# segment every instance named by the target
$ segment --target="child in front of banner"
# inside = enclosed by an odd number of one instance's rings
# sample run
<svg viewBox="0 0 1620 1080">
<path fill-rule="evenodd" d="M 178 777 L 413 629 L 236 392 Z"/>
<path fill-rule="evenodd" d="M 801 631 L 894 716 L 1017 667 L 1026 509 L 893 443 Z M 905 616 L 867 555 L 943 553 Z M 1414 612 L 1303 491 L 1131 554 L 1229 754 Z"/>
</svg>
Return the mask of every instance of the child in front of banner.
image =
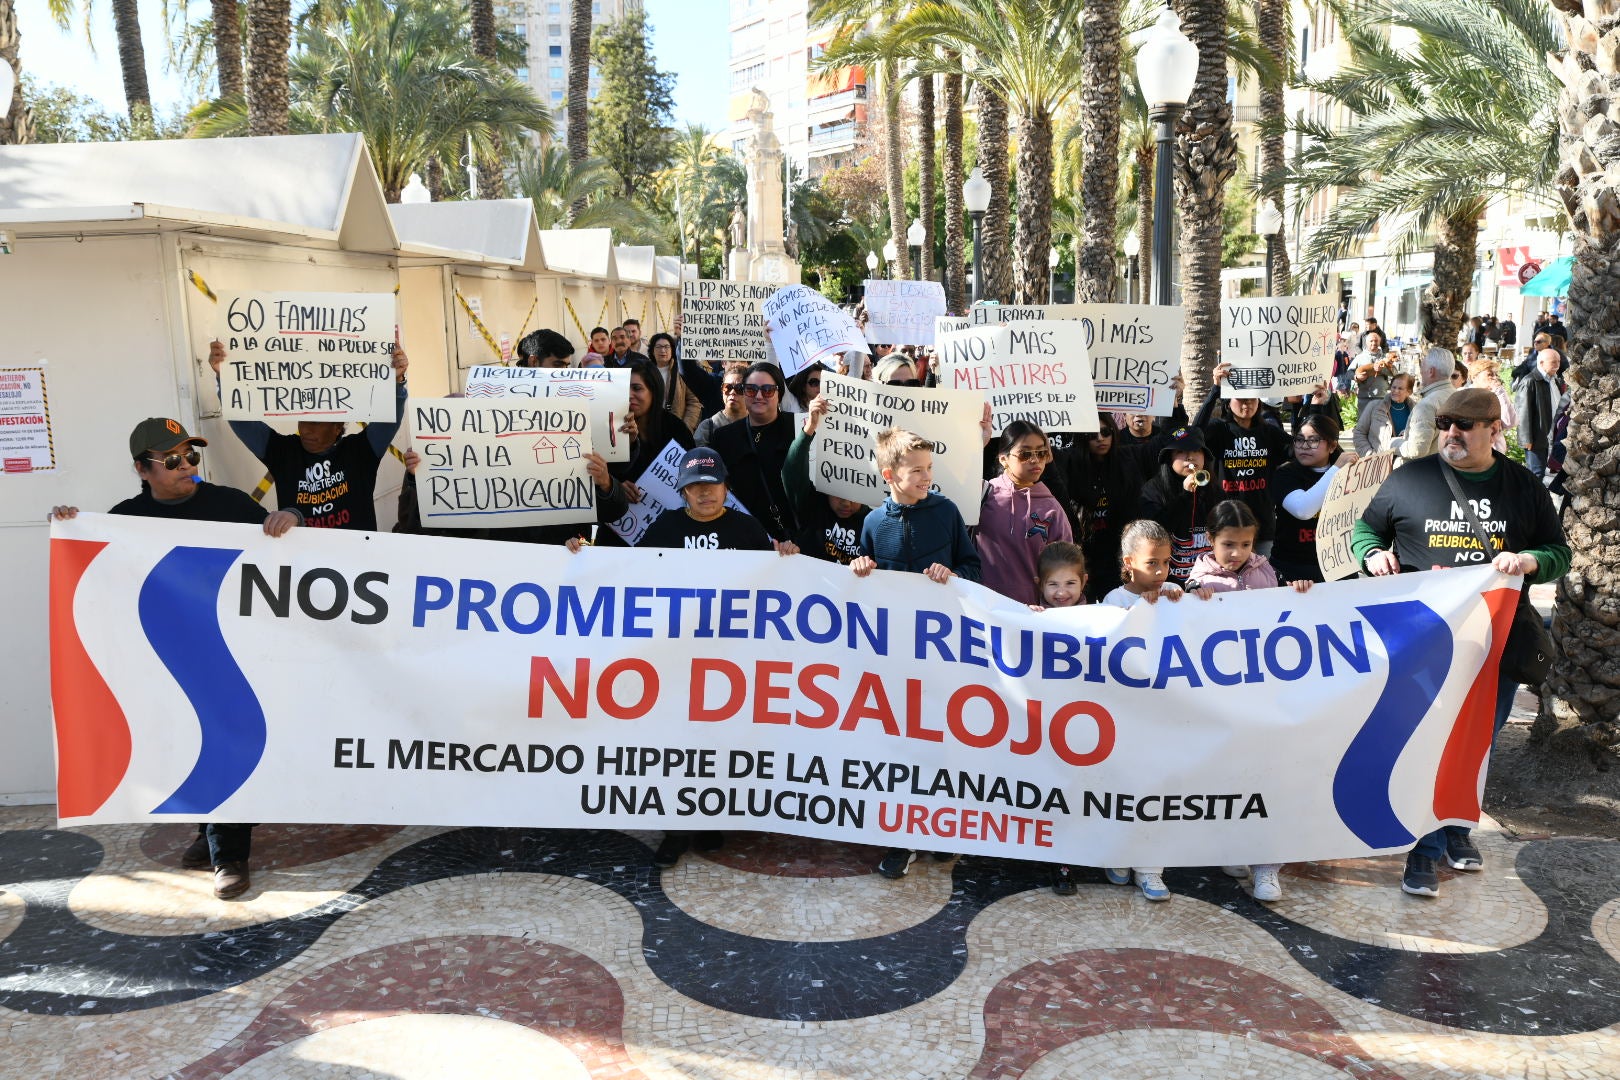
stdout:
<svg viewBox="0 0 1620 1080">
<path fill-rule="evenodd" d="M 1046 545 L 1041 551 L 1037 561 L 1034 582 L 1038 602 L 1030 605 L 1033 611 L 1082 605 L 1087 603 L 1085 593 L 1087 574 L 1084 550 L 1078 544 L 1059 540 Z M 1066 863 L 1051 864 L 1051 880 L 1054 893 L 1061 896 L 1073 896 L 1077 890 L 1072 866 Z"/>
<path fill-rule="evenodd" d="M 1172 560 L 1172 535 L 1165 526 L 1151 519 L 1141 519 L 1131 523 L 1122 531 L 1120 556 L 1122 585 L 1109 593 L 1101 602 L 1106 605 L 1130 609 L 1141 602 L 1155 603 L 1162 597 L 1172 602 L 1179 601 L 1183 594 L 1182 588 L 1169 579 Z M 1163 867 L 1105 868 L 1106 878 L 1115 885 L 1130 885 L 1133 878 L 1147 900 L 1167 901 L 1171 895 L 1162 878 Z M 1207 600 L 1212 594 L 1210 589 L 1195 589 L 1196 595 Z"/>
<path fill-rule="evenodd" d="M 1265 556 L 1254 552 L 1261 526 L 1253 510 L 1241 500 L 1226 500 L 1212 507 L 1207 524 L 1212 551 L 1203 554 L 1194 565 L 1189 587 L 1206 589 L 1217 593 L 1276 587 L 1279 583 L 1276 573 Z M 1255 864 L 1248 866 L 1223 866 L 1223 871 L 1234 878 L 1250 878 L 1252 894 L 1256 900 L 1274 902 L 1282 898 L 1279 874 L 1282 864 Z M 1298 593 L 1307 592 L 1313 583 L 1308 577 L 1292 581 L 1291 586 Z"/>
<path fill-rule="evenodd" d="M 638 547 L 716 551 L 739 550 L 777 551 L 784 556 L 799 552 L 793 542 L 774 542 L 761 524 L 748 514 L 726 507 L 728 473 L 719 453 L 703 446 L 685 453 L 675 482 L 685 504 L 684 508 L 665 510 L 648 528 Z M 699 851 L 716 851 L 724 842 L 724 832 L 716 830 L 693 832 L 668 830 L 654 855 L 654 866 L 671 869 L 695 842 Z M 570 544 L 570 550 L 578 551 L 579 545 Z"/>
<path fill-rule="evenodd" d="M 1073 541 L 1071 526 L 1061 504 L 1041 480 L 1053 456 L 1050 441 L 1040 428 L 1025 420 L 1013 420 L 1003 430 L 998 457 L 1003 472 L 985 485 L 975 539 L 982 563 L 983 584 L 1001 594 L 1027 604 L 1037 601 L 1036 587 L 1040 554 L 1050 543 Z"/>
<path fill-rule="evenodd" d="M 890 494 L 880 507 L 868 514 L 861 528 L 860 555 L 850 565 L 856 576 L 865 577 L 875 568 L 921 573 L 940 585 L 957 576 L 977 582 L 981 575 L 981 560 L 968 534 L 963 517 L 952 501 L 932 490 L 932 443 L 915 433 L 897 428 L 884 431 L 876 440 L 875 459 Z M 878 872 L 893 880 L 904 876 L 917 855 L 913 849 L 892 848 L 879 863 Z M 935 855 L 943 860 L 950 855 Z"/>
</svg>

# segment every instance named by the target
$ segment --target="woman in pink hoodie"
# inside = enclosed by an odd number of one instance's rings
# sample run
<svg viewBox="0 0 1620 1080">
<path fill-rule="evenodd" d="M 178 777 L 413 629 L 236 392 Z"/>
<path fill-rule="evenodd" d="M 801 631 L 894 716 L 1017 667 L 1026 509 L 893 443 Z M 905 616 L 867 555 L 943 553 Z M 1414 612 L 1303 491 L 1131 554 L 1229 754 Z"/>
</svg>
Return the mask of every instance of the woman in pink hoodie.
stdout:
<svg viewBox="0 0 1620 1080">
<path fill-rule="evenodd" d="M 1071 526 L 1059 502 L 1040 480 L 1053 455 L 1048 438 L 1037 426 L 1018 419 L 1005 427 L 997 456 L 1003 472 L 986 484 L 975 539 L 982 563 L 982 583 L 1005 596 L 1026 604 L 1039 602 L 1036 590 L 1037 564 L 1042 550 L 1052 541 L 1073 542 Z"/>
</svg>

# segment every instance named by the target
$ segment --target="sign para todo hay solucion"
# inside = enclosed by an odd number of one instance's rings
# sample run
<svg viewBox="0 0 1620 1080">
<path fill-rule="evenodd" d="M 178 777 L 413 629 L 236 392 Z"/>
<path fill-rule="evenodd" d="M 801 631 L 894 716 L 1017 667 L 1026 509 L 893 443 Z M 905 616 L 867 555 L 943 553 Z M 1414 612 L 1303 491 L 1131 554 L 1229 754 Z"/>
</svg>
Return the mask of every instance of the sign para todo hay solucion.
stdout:
<svg viewBox="0 0 1620 1080">
<path fill-rule="evenodd" d="M 412 423 L 412 448 L 422 459 L 415 474 L 419 509 L 423 525 L 456 528 L 506 528 L 595 522 L 597 490 L 588 473 L 585 457 L 592 449 L 588 410 L 560 400 L 509 397 L 483 400 L 451 399 L 410 399 L 407 411 Z"/>
<path fill-rule="evenodd" d="M 681 315 L 682 319 L 681 350 L 684 358 L 702 361 L 742 361 L 750 363 L 774 359 L 765 327 L 764 303 L 780 286 L 774 283 L 725 280 L 698 279 L 682 281 Z"/>
<path fill-rule="evenodd" d="M 1048 320 L 952 330 L 940 336 L 935 347 L 940 387 L 955 390 L 974 390 L 983 393 L 991 406 L 992 432 L 997 435 L 1014 420 L 1025 419 L 1047 432 L 1096 431 L 1098 423 L 1096 399 L 1083 327 L 1076 321 Z"/>
<path fill-rule="evenodd" d="M 586 408 L 590 416 L 592 448 L 608 462 L 628 462 L 631 456 L 630 439 L 620 428 L 628 414 L 631 374 L 628 369 L 586 368 L 533 368 L 480 365 L 469 369 L 464 396 L 473 400 L 505 397 L 558 399 L 556 403 Z"/>
<path fill-rule="evenodd" d="M 227 356 L 220 370 L 222 407 L 225 420 L 393 421 L 395 416 L 395 378 L 392 368 L 392 351 L 397 339 L 397 298 L 391 293 L 221 292 L 215 337 L 226 346 Z"/>
<path fill-rule="evenodd" d="M 1261 297 L 1221 301 L 1221 361 L 1232 368 L 1221 384 L 1223 397 L 1280 397 L 1311 393 L 1320 384 L 1331 378 L 1337 331 L 1338 300 L 1329 294 L 1303 297 Z"/>
</svg>

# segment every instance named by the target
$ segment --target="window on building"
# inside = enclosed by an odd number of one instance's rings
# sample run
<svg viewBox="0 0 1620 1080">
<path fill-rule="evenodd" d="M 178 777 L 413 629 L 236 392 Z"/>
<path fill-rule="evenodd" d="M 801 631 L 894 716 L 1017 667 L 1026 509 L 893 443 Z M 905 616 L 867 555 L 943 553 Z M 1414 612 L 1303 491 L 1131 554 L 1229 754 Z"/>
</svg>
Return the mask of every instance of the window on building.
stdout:
<svg viewBox="0 0 1620 1080">
<path fill-rule="evenodd" d="M 529 79 L 530 69 L 527 67 L 520 67 L 515 70 L 516 77 L 521 81 L 526 81 Z"/>
<path fill-rule="evenodd" d="M 527 37 L 527 27 L 526 23 L 513 23 L 513 32 L 521 37 Z"/>
<path fill-rule="evenodd" d="M 564 98 L 564 91 L 561 89 L 552 89 L 550 93 L 550 98 L 552 102 L 561 102 Z"/>
<path fill-rule="evenodd" d="M 745 67 L 734 69 L 732 73 L 731 88 L 733 92 L 743 91 L 758 83 L 763 79 L 765 71 L 765 65 L 762 61 Z"/>
<path fill-rule="evenodd" d="M 562 15 L 562 4 L 559 2 L 552 2 L 547 5 L 548 14 L 553 15 Z"/>
<path fill-rule="evenodd" d="M 563 54 L 563 47 L 560 45 L 550 45 L 548 48 L 548 56 L 554 58 L 561 58 Z"/>
<path fill-rule="evenodd" d="M 555 65 L 548 68 L 548 77 L 552 79 L 561 79 L 565 77 L 565 72 L 562 66 Z"/>
<path fill-rule="evenodd" d="M 556 23 L 548 24 L 548 36 L 554 38 L 560 38 L 562 35 L 562 28 L 561 24 Z"/>
<path fill-rule="evenodd" d="M 602 14 L 600 2 L 593 2 L 592 7 L 592 13 L 593 19 L 598 18 Z"/>
<path fill-rule="evenodd" d="M 761 50 L 765 43 L 765 21 L 759 20 L 732 32 L 732 56 L 746 56 Z"/>
</svg>

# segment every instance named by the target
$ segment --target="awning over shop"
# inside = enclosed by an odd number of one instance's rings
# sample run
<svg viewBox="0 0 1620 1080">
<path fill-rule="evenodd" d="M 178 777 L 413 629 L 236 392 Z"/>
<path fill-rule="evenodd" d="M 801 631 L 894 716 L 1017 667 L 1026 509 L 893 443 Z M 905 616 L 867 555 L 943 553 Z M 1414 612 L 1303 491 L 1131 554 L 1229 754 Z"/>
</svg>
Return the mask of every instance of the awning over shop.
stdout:
<svg viewBox="0 0 1620 1080">
<path fill-rule="evenodd" d="M 812 99 L 845 91 L 865 82 L 865 69 L 859 65 L 812 73 L 807 81 L 807 96 Z"/>
<path fill-rule="evenodd" d="M 1571 280 L 1574 261 L 1573 257 L 1560 257 L 1550 261 L 1527 283 L 1520 287 L 1520 296 L 1557 297 L 1567 294 Z"/>
</svg>

